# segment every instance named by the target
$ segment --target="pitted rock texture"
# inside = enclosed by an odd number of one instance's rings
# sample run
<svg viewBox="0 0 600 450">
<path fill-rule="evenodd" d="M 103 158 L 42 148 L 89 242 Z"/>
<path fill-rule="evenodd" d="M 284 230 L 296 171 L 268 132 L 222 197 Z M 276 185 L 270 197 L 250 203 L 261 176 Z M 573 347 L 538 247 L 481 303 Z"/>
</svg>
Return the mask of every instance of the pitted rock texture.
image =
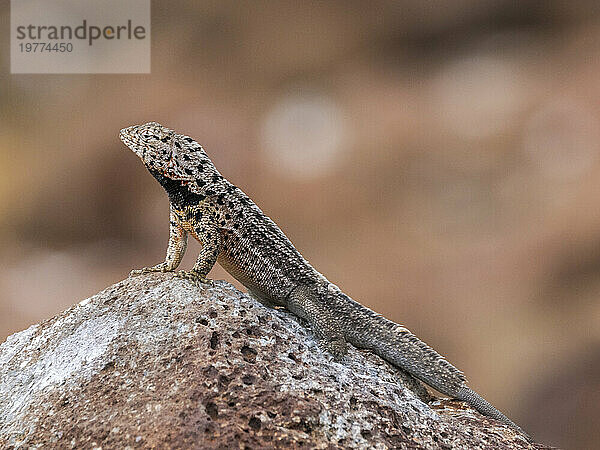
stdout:
<svg viewBox="0 0 600 450">
<path fill-rule="evenodd" d="M 476 413 L 462 403 L 446 400 L 431 402 L 431 398 L 419 383 L 368 352 L 352 349 L 345 359 L 338 362 L 318 348 L 309 329 L 288 313 L 267 308 L 224 281 L 198 287 L 167 273 L 128 278 L 45 322 L 9 337 L 0 347 L 0 448 L 256 448 L 501 448 L 549 448 L 527 442 L 514 431 Z"/>
</svg>

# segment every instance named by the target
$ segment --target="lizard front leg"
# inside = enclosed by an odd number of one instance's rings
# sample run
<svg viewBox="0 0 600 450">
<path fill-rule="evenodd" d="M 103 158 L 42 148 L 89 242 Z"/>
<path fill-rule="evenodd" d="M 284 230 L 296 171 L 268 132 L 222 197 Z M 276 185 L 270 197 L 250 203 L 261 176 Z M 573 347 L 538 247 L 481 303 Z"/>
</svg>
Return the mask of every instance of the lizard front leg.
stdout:
<svg viewBox="0 0 600 450">
<path fill-rule="evenodd" d="M 131 276 L 153 272 L 166 272 L 175 270 L 179 265 L 185 253 L 187 246 L 187 233 L 180 224 L 177 217 L 171 207 L 170 212 L 170 229 L 169 240 L 166 254 L 165 261 L 152 267 L 148 267 L 131 271 L 130 276 Z"/>
<path fill-rule="evenodd" d="M 298 287 L 288 296 L 287 305 L 288 309 L 298 316 L 308 320 L 317 338 L 319 346 L 329 352 L 338 360 L 348 352 L 348 346 L 339 322 L 334 316 L 333 312 L 320 301 L 316 293 L 305 287 Z"/>
<path fill-rule="evenodd" d="M 195 264 L 191 270 L 187 271 L 178 271 L 177 276 L 190 280 L 196 283 L 206 283 L 210 281 L 206 277 L 216 262 L 221 248 L 221 239 L 218 227 L 216 208 L 208 206 L 196 212 L 195 216 L 194 231 L 195 237 L 201 242 L 202 246 L 200 253 Z"/>
</svg>

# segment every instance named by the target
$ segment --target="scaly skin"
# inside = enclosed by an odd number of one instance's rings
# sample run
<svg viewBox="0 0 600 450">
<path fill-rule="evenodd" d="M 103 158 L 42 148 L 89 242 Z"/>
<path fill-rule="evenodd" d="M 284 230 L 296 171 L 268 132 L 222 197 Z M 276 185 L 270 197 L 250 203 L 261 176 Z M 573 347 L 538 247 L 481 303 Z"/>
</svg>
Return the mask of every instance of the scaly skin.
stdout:
<svg viewBox="0 0 600 450">
<path fill-rule="evenodd" d="M 153 267 L 133 271 L 132 275 L 143 273 L 175 271 L 185 254 L 188 233 L 202 243 L 202 249 L 194 266 L 190 271 L 178 271 L 177 275 L 197 283 L 207 282 L 207 275 L 217 261 L 234 277 L 242 283 L 254 297 L 270 306 L 283 306 L 309 322 L 321 346 L 338 358 L 346 353 L 348 344 L 371 350 L 395 366 L 404 370 L 442 393 L 467 402 L 480 412 L 498 420 L 522 432 L 520 428 L 468 387 L 463 373 L 405 328 L 379 315 L 351 299 L 307 262 L 275 223 L 261 211 L 247 195 L 220 174 L 200 145 L 191 138 L 154 122 L 122 129 L 119 137 L 143 162 L 146 167 L 167 192 L 170 200 L 170 237 L 165 261 Z"/>
</svg>

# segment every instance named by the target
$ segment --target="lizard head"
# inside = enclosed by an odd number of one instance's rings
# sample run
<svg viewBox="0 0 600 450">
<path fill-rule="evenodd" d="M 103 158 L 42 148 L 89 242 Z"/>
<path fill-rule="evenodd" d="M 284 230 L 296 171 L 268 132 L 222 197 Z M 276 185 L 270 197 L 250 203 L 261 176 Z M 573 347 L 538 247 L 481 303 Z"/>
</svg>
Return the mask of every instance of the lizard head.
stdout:
<svg viewBox="0 0 600 450">
<path fill-rule="evenodd" d="M 201 145 L 188 136 L 180 134 L 155 122 L 149 122 L 142 125 L 137 125 L 122 129 L 120 133 L 120 138 L 142 161 L 146 167 L 154 177 L 164 188 L 173 202 L 192 201 L 199 201 L 203 198 L 223 191 L 227 184 L 204 151 Z"/>
<path fill-rule="evenodd" d="M 151 172 L 156 172 L 172 180 L 189 181 L 194 180 L 194 167 L 198 161 L 209 161 L 202 147 L 190 137 L 176 133 L 172 130 L 156 122 L 149 122 L 142 125 L 136 125 L 120 130 L 120 138 L 142 161 Z"/>
</svg>

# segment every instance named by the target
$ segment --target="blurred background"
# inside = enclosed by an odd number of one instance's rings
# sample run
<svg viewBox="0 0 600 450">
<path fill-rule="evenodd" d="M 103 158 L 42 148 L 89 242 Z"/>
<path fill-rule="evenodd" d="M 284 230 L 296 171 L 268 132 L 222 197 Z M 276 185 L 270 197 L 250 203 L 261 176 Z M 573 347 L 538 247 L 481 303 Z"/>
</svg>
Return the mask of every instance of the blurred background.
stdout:
<svg viewBox="0 0 600 450">
<path fill-rule="evenodd" d="M 284 230 L 309 261 L 353 298 L 407 326 L 466 372 L 472 386 L 541 441 L 571 449 L 595 449 L 600 442 L 600 4 L 595 1 L 457 1 L 203 2 L 190 0 L 152 3 L 152 73 L 148 75 L 9 75 L 9 1 L 3 1 L 0 17 L 0 339 L 51 316 L 125 277 L 131 269 L 158 263 L 163 259 L 168 236 L 168 198 L 133 154 L 117 139 L 120 127 L 155 120 L 198 139 L 224 175 L 250 195 Z M 192 244 L 183 265 L 193 265 L 199 246 Z M 232 280 L 221 268 L 215 268 L 210 277 Z"/>
</svg>

